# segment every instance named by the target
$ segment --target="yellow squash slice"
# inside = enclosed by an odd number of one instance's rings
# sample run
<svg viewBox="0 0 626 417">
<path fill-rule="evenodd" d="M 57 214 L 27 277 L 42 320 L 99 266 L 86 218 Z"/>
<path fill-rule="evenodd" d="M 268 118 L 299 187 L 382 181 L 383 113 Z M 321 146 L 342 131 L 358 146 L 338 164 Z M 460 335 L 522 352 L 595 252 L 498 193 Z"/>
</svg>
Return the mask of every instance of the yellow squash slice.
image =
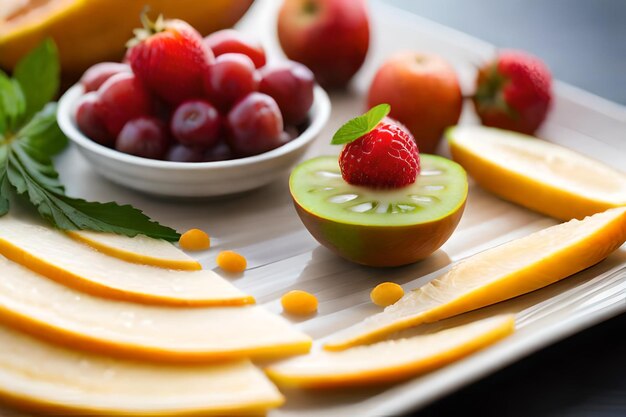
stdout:
<svg viewBox="0 0 626 417">
<path fill-rule="evenodd" d="M 142 359 L 149 359 L 165 361 L 209 361 L 247 357 L 275 357 L 308 352 L 311 344 L 310 338 L 297 330 L 284 319 L 256 306 L 226 307 L 178 307 L 146 305 L 102 298 L 83 293 L 44 277 L 20 265 L 0 256 L 0 322 L 4 322 L 46 339 L 72 347 Z"/>
<path fill-rule="evenodd" d="M 322 351 L 285 360 L 275 364 L 266 369 L 269 376 L 280 385 L 295 386 L 305 388 L 327 388 L 360 386 L 400 381 L 438 368 L 460 359 L 497 341 L 513 333 L 515 325 L 514 315 L 504 315 L 490 318 L 430 334 L 395 340 L 385 341 L 366 346 L 360 346 L 339 352 Z"/>
<path fill-rule="evenodd" d="M 544 214 L 563 220 L 578 219 L 612 208 L 626 205 L 626 173 L 620 172 L 592 159 L 568 149 L 540 139 L 500 129 L 477 126 L 458 126 L 449 130 L 446 134 L 454 160 L 461 164 L 480 186 L 503 198 Z"/>
<path fill-rule="evenodd" d="M 102 233 L 90 231 L 68 231 L 67 234 L 71 237 L 88 245 L 99 251 L 126 261 L 165 268 L 185 270 L 198 270 L 202 269 L 201 264 L 190 256 L 167 241 L 159 239 L 155 239 L 142 235 L 138 235 L 134 237 L 129 237 L 111 233 Z"/>
<path fill-rule="evenodd" d="M 582 221 L 574 220 L 548 228 L 475 255 L 457 264 L 450 270 L 422 287 L 408 293 L 396 303 L 388 307 L 383 311 L 337 334 L 326 343 L 325 348 L 329 350 L 341 350 L 357 345 L 371 342 L 391 333 L 424 323 L 433 322 L 515 297 L 546 286 L 591 266 L 601 261 L 626 241 L 626 207 L 613 209 L 588 217 Z"/>
<path fill-rule="evenodd" d="M 80 413 L 84 415 L 167 416 L 190 415 L 241 415 L 251 413 L 257 415 L 282 404 L 283 397 L 262 372 L 246 360 L 238 362 L 216 365 L 170 365 L 111 359 L 106 357 L 68 349 L 47 343 L 0 324 L 0 398 L 23 409 L 60 415 Z"/>
<path fill-rule="evenodd" d="M 104 254 L 69 237 L 61 231 L 19 220 L 9 216 L 5 216 L 0 219 L 0 254 L 54 280 L 92 294 L 116 299 L 155 304 L 212 306 L 254 304 L 254 297 L 245 294 L 211 270 L 187 271 L 171 270 L 127 262 Z"/>
</svg>

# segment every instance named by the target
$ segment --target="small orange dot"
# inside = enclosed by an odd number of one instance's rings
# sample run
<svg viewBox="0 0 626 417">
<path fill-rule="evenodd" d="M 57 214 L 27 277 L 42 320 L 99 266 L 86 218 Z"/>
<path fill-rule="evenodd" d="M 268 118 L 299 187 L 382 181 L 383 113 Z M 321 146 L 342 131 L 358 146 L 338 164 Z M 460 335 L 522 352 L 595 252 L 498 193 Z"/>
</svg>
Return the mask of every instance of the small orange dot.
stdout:
<svg viewBox="0 0 626 417">
<path fill-rule="evenodd" d="M 179 244 L 182 249 L 192 251 L 207 250 L 210 246 L 210 239 L 209 235 L 205 232 L 199 229 L 191 229 L 186 232 L 182 234 L 179 240 Z"/>
<path fill-rule="evenodd" d="M 370 296 L 373 303 L 381 307 L 386 307 L 395 303 L 404 296 L 404 291 L 402 287 L 396 283 L 390 282 L 385 282 L 378 285 L 371 291 Z"/>
<path fill-rule="evenodd" d="M 247 262 L 245 257 L 233 251 L 223 251 L 218 254 L 216 261 L 217 265 L 222 269 L 228 272 L 243 272 L 247 266 Z"/>
<path fill-rule="evenodd" d="M 281 303 L 285 312 L 296 315 L 310 315 L 317 311 L 318 305 L 318 300 L 313 294 L 300 290 L 293 290 L 288 292 L 281 297 Z"/>
</svg>

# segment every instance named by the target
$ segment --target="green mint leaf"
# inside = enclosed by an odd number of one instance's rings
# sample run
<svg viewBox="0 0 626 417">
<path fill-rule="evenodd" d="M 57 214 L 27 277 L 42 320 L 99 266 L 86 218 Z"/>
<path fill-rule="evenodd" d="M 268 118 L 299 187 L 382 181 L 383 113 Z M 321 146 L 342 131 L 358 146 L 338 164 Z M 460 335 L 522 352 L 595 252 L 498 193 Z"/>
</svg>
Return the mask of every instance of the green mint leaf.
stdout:
<svg viewBox="0 0 626 417">
<path fill-rule="evenodd" d="M 17 139 L 21 141 L 31 148 L 30 155 L 40 153 L 48 157 L 52 157 L 60 152 L 67 146 L 68 140 L 59 127 L 56 120 L 57 103 L 51 102 L 46 105 L 41 111 L 34 115 L 32 119 L 16 134 Z"/>
<path fill-rule="evenodd" d="M 0 145 L 0 216 L 4 215 L 8 212 L 9 208 L 9 204 L 10 184 L 7 177 L 8 151 L 8 145 Z"/>
<path fill-rule="evenodd" d="M 21 87 L 24 94 L 26 105 L 26 110 L 24 116 L 24 120 L 28 120 L 37 112 L 42 109 L 45 104 L 52 100 L 58 91 L 60 80 L 60 69 L 58 53 L 56 45 L 52 39 L 48 38 L 19 61 L 15 68 L 13 75 Z"/>
<path fill-rule="evenodd" d="M 7 131 L 16 130 L 20 122 L 24 115 L 26 108 L 25 97 L 21 88 L 18 82 L 8 77 L 4 72 L 0 71 L 0 120 L 0 133 L 5 134 Z"/>
<path fill-rule="evenodd" d="M 141 234 L 151 237 L 175 242 L 180 236 L 175 230 L 153 221 L 141 211 L 129 205 L 119 205 L 113 202 L 103 203 L 91 202 L 66 196 L 62 185 L 58 179 L 58 174 L 54 168 L 50 159 L 24 141 L 17 141 L 12 144 L 8 159 L 8 168 L 7 172 L 9 181 L 19 194 L 27 194 L 30 201 L 38 210 L 41 216 L 53 223 L 56 227 L 66 230 L 79 230 L 86 229 L 103 232 L 117 233 L 132 237 Z"/>
<path fill-rule="evenodd" d="M 389 114 L 390 110 L 390 104 L 380 104 L 370 109 L 369 111 L 362 115 L 352 119 L 343 125 L 334 135 L 331 141 L 331 144 L 338 145 L 349 143 L 370 132 L 379 124 L 381 120 Z"/>
</svg>

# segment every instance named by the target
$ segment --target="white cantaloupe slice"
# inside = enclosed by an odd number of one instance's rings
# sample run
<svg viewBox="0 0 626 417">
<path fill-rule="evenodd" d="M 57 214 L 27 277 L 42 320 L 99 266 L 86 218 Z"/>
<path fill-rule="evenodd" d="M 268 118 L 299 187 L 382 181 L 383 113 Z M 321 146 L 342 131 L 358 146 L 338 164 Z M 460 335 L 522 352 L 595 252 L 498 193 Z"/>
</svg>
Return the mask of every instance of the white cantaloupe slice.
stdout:
<svg viewBox="0 0 626 417">
<path fill-rule="evenodd" d="M 156 267 L 131 263 L 103 254 L 88 246 L 74 240 L 62 232 L 46 227 L 22 221 L 9 216 L 0 217 L 0 254 L 54 280 L 89 293 L 105 297 L 144 303 L 176 305 L 238 305 L 254 303 L 254 297 L 245 294 L 211 270 L 188 271 L 170 270 Z"/>
<path fill-rule="evenodd" d="M 69 236 L 90 246 L 99 251 L 111 256 L 130 262 L 172 269 L 189 270 L 199 270 L 203 268 L 200 263 L 171 243 L 164 240 L 151 238 L 144 235 L 138 235 L 134 237 L 130 237 L 111 233 L 105 233 L 81 230 L 82 231 L 66 231 Z"/>
<path fill-rule="evenodd" d="M 393 382 L 403 380 L 438 368 L 460 359 L 497 341 L 513 333 L 515 325 L 514 315 L 497 316 L 441 331 L 436 333 L 395 340 L 385 341 L 365 346 L 360 346 L 338 352 L 321 351 L 285 360 L 268 367 L 266 371 L 271 378 L 281 385 L 315 388 L 349 387 Z"/>
<path fill-rule="evenodd" d="M 379 313 L 331 337 L 324 347 L 329 350 L 341 350 L 352 346 L 379 340 L 387 334 L 421 324 L 436 321 L 509 299 L 549 285 L 595 264 L 602 260 L 626 241 L 626 207 L 607 210 L 581 220 L 574 220 L 548 228 L 475 255 L 457 264 L 449 271 L 420 288 L 408 293 L 397 302 Z"/>
<path fill-rule="evenodd" d="M 248 357 L 274 357 L 308 352 L 311 344 L 310 338 L 297 330 L 284 319 L 256 306 L 226 307 L 179 307 L 147 305 L 102 298 L 83 293 L 48 279 L 20 265 L 0 256 L 0 321 L 10 324 L 32 334 L 73 347 L 143 359 L 178 361 L 210 361 Z"/>
<path fill-rule="evenodd" d="M 247 360 L 217 365 L 173 365 L 121 360 L 68 349 L 44 342 L 0 324 L 0 399 L 26 410 L 64 415 L 78 413 L 89 415 L 134 415 L 149 416 L 200 415 L 241 415 L 245 413 L 259 414 L 282 404 L 283 397 L 264 374 Z"/>
</svg>

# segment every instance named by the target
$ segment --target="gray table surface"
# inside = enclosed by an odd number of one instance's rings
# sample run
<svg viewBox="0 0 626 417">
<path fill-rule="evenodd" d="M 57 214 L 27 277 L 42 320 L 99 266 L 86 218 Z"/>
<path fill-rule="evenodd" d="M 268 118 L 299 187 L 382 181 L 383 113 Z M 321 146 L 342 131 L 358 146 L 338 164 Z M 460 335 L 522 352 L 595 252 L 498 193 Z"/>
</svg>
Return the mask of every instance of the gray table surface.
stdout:
<svg viewBox="0 0 626 417">
<path fill-rule="evenodd" d="M 517 48 L 526 50 L 542 58 L 550 67 L 556 78 L 626 106 L 626 0 L 383 0 L 388 3 L 464 32 L 504 48 Z M 622 315 L 558 343 L 432 404 L 412 415 L 418 417 L 479 416 L 518 417 L 601 417 L 626 416 L 626 315 Z"/>
</svg>

